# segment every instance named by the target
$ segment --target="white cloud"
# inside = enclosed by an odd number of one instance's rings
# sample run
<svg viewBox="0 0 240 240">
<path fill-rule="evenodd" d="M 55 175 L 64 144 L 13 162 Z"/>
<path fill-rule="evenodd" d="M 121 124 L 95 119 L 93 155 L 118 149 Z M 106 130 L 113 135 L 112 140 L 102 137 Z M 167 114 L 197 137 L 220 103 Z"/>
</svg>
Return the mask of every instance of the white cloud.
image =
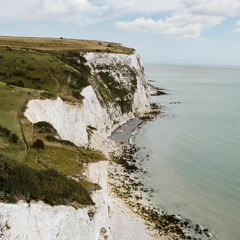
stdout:
<svg viewBox="0 0 240 240">
<path fill-rule="evenodd" d="M 236 22 L 235 27 L 235 31 L 239 32 L 240 34 L 240 20 Z"/>
<path fill-rule="evenodd" d="M 236 16 L 240 15 L 240 0 L 170 0 L 166 1 L 160 0 L 125 0 L 121 1 L 117 0 L 21 0 L 10 0 L 1 2 L 0 15 L 0 20 L 7 20 L 15 21 L 24 20 L 34 20 L 39 22 L 50 19 L 56 22 L 73 23 L 80 25 L 84 25 L 103 21 L 116 20 L 115 27 L 129 31 L 147 31 L 179 37 L 196 38 L 200 37 L 205 30 L 223 22 L 228 17 Z M 117 21 L 121 16 L 121 19 L 128 19 L 132 16 L 138 16 L 130 21 L 123 20 Z M 239 22 L 235 26 L 236 31 L 240 31 Z M 163 15 L 168 17 L 156 17 Z M 150 16 L 154 14 L 154 18 Z"/>
<path fill-rule="evenodd" d="M 134 7 L 122 9 L 129 12 L 138 13 L 155 13 L 165 11 L 170 11 L 178 9 L 180 6 L 180 4 L 181 0 L 166 0 L 168 1 L 160 0 L 131 0 L 122 2 L 118 0 L 102 0 L 102 2 L 108 5 L 113 9 L 114 9 L 118 10 L 123 4 L 125 5 L 134 6 Z"/>
<path fill-rule="evenodd" d="M 87 0 L 43 0 L 42 3 L 42 8 L 36 12 L 35 16 L 37 17 L 41 17 L 52 16 L 52 17 L 57 16 L 67 16 L 71 15 L 80 14 L 88 16 L 92 14 L 96 15 L 100 15 L 108 9 L 108 6 L 104 5 L 96 5 L 92 4 Z"/>
<path fill-rule="evenodd" d="M 104 4 L 95 4 L 91 3 L 91 0 L 21 0 L 23 1 L 15 0 L 11 0 L 7 1 L 2 1 L 0 9 L 0 19 L 8 21 L 31 21 L 40 22 L 43 20 L 48 20 L 50 19 L 62 23 L 62 22 L 67 23 L 75 23 L 81 25 L 98 22 L 104 20 L 107 16 L 108 6 Z"/>
<path fill-rule="evenodd" d="M 154 20 L 150 18 L 137 18 L 131 21 L 118 21 L 114 24 L 116 28 L 123 29 L 129 31 L 146 31 L 159 33 L 173 36 L 178 37 L 193 38 L 197 38 L 201 36 L 203 31 L 206 29 L 222 23 L 227 17 L 240 15 L 240 0 L 183 0 L 180 8 L 170 16 L 165 18 L 161 18 L 157 20 Z"/>
<path fill-rule="evenodd" d="M 240 14 L 240 1 L 238 0 L 189 0 L 183 0 L 182 2 L 184 7 L 190 11 L 191 13 L 199 15 L 208 15 L 227 16 L 234 16 L 238 14 Z"/>
<path fill-rule="evenodd" d="M 0 19 L 5 20 L 19 19 L 21 18 L 32 10 L 36 8 L 39 4 L 39 0 L 21 0 L 23 1 L 15 0 L 9 0 L 7 1 L 3 1 L 1 2 L 0 13 Z"/>
<path fill-rule="evenodd" d="M 119 10 L 122 11 L 124 11 L 133 10 L 135 8 L 135 4 L 132 2 L 125 2 L 121 3 L 115 7 Z"/>
<path fill-rule="evenodd" d="M 40 23 L 44 20 L 48 20 L 50 19 L 56 22 L 63 23 L 72 23 L 80 25 L 84 25 L 92 23 L 101 22 L 107 18 L 108 6 L 104 4 L 92 4 L 90 1 L 92 0 L 21 0 L 23 1 L 15 0 L 11 0 L 1 3 L 0 12 L 0 20 L 10 22 L 28 22 L 32 21 Z"/>
<path fill-rule="evenodd" d="M 129 22 L 116 22 L 115 26 L 118 28 L 123 29 L 129 31 L 147 31 L 164 34 L 171 35 L 176 37 L 180 37 L 180 36 L 188 38 L 194 38 L 199 37 L 201 32 L 204 28 L 204 24 L 197 22 L 193 23 L 189 23 L 181 22 L 176 23 L 174 19 L 170 18 L 166 20 L 161 20 L 155 21 L 151 19 L 142 18 L 138 18 L 133 21 Z"/>
<path fill-rule="evenodd" d="M 193 38 L 197 38 L 201 36 L 202 31 L 208 27 L 213 26 L 222 22 L 224 18 L 217 16 L 204 16 L 182 15 L 174 15 L 163 20 L 161 19 L 155 21 L 149 18 L 148 19 L 144 18 L 138 18 L 132 21 L 126 22 L 119 21 L 115 23 L 115 26 L 120 29 L 123 29 L 129 31 L 146 31 L 170 35 L 177 37 Z"/>
</svg>

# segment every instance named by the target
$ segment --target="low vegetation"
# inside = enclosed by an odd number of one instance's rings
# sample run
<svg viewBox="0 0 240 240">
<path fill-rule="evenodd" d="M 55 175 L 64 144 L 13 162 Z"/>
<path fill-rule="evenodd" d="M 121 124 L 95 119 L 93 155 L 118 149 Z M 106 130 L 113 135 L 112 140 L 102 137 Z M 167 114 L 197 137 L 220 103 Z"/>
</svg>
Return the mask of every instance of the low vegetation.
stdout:
<svg viewBox="0 0 240 240">
<path fill-rule="evenodd" d="M 29 167 L 25 164 L 20 163 L 10 159 L 0 154 L 0 200 L 14 203 L 20 200 L 24 200 L 28 202 L 32 200 L 36 201 L 41 200 L 47 203 L 52 205 L 63 204 L 70 204 L 76 202 L 83 205 L 94 204 L 84 187 L 80 183 L 70 179 L 53 169 L 49 169 L 38 171 L 33 169 Z"/>
<path fill-rule="evenodd" d="M 146 113 L 141 117 L 140 118 L 141 120 L 146 121 L 150 121 L 154 119 L 157 115 L 161 114 L 161 110 L 160 112 L 161 106 L 159 106 L 159 105 L 155 103 L 151 103 L 151 111 Z"/>
<path fill-rule="evenodd" d="M 93 86 L 96 86 L 99 97 L 103 105 L 107 106 L 110 103 L 119 106 L 123 114 L 132 111 L 132 105 L 134 94 L 136 90 L 137 86 L 137 81 L 136 74 L 129 65 L 118 65 L 118 67 L 106 65 L 101 66 L 97 66 L 98 71 L 94 78 L 89 79 Z M 124 82 L 116 80 L 116 77 L 123 80 L 125 78 Z M 113 77 L 112 73 L 113 72 L 118 75 Z M 120 78 L 120 74 L 122 75 Z M 124 84 L 124 89 L 123 87 Z"/>
</svg>

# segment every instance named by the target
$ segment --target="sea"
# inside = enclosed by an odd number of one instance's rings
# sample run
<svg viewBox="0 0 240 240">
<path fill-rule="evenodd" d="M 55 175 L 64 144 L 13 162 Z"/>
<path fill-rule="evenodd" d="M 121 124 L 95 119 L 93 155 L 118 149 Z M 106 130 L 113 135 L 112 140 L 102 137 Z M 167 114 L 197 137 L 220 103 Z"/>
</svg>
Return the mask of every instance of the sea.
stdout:
<svg viewBox="0 0 240 240">
<path fill-rule="evenodd" d="M 150 65 L 145 65 L 145 72 L 147 77 L 153 85 L 163 88 L 168 95 L 164 95 L 152 97 L 152 101 L 160 105 L 164 113 L 153 120 L 143 125 L 134 137 L 133 141 L 140 149 L 137 153 L 140 165 L 147 172 L 139 175 L 141 182 L 153 191 L 150 196 L 152 203 L 171 214 L 179 214 L 185 218 L 191 219 L 195 224 L 199 224 L 215 232 L 218 240 L 240 240 L 240 67 L 228 66 L 159 65 Z"/>
</svg>

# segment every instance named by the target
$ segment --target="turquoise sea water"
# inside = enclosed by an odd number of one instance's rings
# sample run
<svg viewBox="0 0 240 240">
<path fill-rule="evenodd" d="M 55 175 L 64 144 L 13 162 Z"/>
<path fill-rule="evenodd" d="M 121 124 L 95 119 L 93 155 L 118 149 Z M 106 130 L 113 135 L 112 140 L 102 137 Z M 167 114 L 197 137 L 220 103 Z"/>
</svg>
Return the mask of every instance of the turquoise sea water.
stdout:
<svg viewBox="0 0 240 240">
<path fill-rule="evenodd" d="M 171 213 L 180 214 L 196 223 L 201 224 L 215 231 L 219 240 L 240 240 L 240 234 L 240 68 L 236 67 L 179 66 L 155 65 L 146 65 L 145 70 L 148 79 L 154 80 L 153 84 L 168 89 L 169 95 L 152 98 L 165 107 L 166 117 L 157 119 L 144 125 L 135 137 L 134 141 L 141 149 L 138 154 L 140 158 L 146 158 L 141 164 L 148 172 L 140 176 L 142 182 L 148 187 L 153 188 L 152 200 L 159 206 Z M 177 104 L 171 102 L 182 102 Z"/>
</svg>

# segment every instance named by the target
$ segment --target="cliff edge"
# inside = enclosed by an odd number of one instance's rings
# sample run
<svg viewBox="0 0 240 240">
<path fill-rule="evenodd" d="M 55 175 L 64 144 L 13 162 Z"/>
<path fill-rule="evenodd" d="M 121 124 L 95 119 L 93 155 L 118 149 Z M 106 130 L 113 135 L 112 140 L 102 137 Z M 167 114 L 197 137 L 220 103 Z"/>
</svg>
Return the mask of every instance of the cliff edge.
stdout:
<svg viewBox="0 0 240 240">
<path fill-rule="evenodd" d="M 74 239 L 90 240 L 105 239 L 152 239 L 147 231 L 143 220 L 135 215 L 118 200 L 110 195 L 108 187 L 108 162 L 106 161 L 108 153 L 114 150 L 114 145 L 108 138 L 114 130 L 128 121 L 136 117 L 141 117 L 151 110 L 150 103 L 149 85 L 144 73 L 143 65 L 140 57 L 133 49 L 125 48 L 119 44 L 97 41 L 39 38 L 0 37 L 0 58 L 2 62 L 0 69 L 1 112 L 0 125 L 0 171 L 1 186 L 0 193 L 0 236 L 7 239 L 27 239 L 31 240 Z"/>
<path fill-rule="evenodd" d="M 65 101 L 59 97 L 56 99 L 46 99 L 42 100 L 38 99 L 30 100 L 24 113 L 30 122 L 34 123 L 42 121 L 49 122 L 58 132 L 62 139 L 69 140 L 77 145 L 88 146 L 93 148 L 100 149 L 103 142 L 117 128 L 131 119 L 143 115 L 150 110 L 150 102 L 149 87 L 145 77 L 142 63 L 140 58 L 136 53 L 128 55 L 124 54 L 104 53 L 89 52 L 80 56 L 85 59 L 84 64 L 90 67 L 90 76 L 88 80 L 89 85 L 85 87 L 79 92 L 82 97 L 81 103 L 77 102 L 70 102 Z"/>
</svg>

